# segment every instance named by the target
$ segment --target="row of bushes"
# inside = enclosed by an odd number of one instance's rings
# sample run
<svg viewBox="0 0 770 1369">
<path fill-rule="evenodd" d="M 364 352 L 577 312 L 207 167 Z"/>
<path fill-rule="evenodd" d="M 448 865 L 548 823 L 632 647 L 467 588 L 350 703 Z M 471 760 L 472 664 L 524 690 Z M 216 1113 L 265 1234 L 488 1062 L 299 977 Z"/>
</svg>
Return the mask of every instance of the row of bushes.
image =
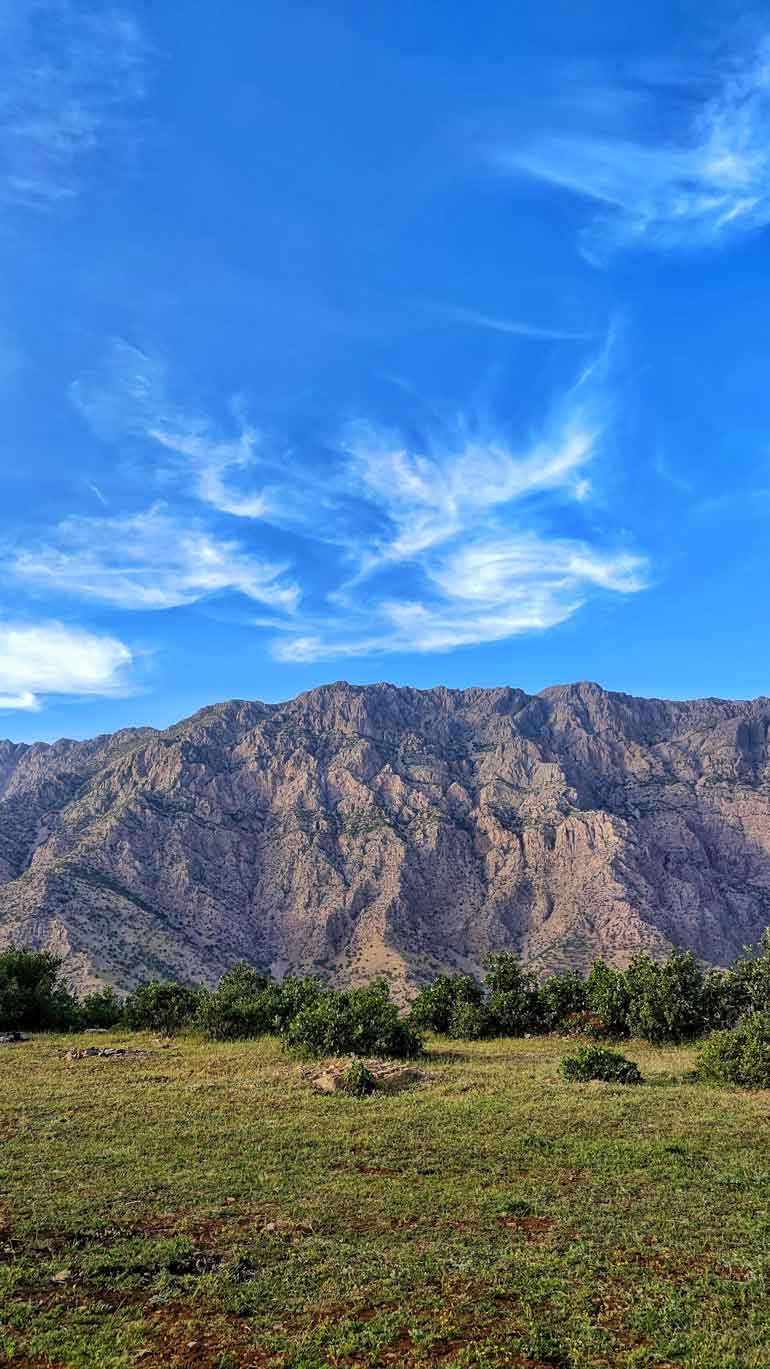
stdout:
<svg viewBox="0 0 770 1369">
<path fill-rule="evenodd" d="M 539 982 L 511 953 L 491 956 L 483 985 L 469 975 L 439 976 L 419 993 L 411 1008 L 411 1019 L 419 1029 L 428 1029 L 461 1039 L 555 1033 L 604 1039 L 642 1038 L 653 1044 L 678 1043 L 733 1026 L 750 1012 L 770 1010 L 770 928 L 757 949 L 747 951 L 729 970 L 703 969 L 691 952 L 675 952 L 661 963 L 642 953 L 635 955 L 625 970 L 616 969 L 597 959 L 586 977 L 574 971 L 556 973 Z"/>
<path fill-rule="evenodd" d="M 188 1027 L 199 1030 L 209 1040 L 247 1039 L 277 1033 L 291 1051 L 320 1056 L 348 1054 L 412 1058 L 422 1051 L 422 1037 L 391 1000 L 387 984 L 379 980 L 363 988 L 340 991 L 327 988 L 318 979 L 287 977 L 279 984 L 242 962 L 225 973 L 214 992 L 190 989 L 177 984 L 155 982 L 137 988 L 125 1002 L 124 1021 L 129 1028 L 160 1030 L 170 1034 Z"/>
<path fill-rule="evenodd" d="M 61 977 L 61 961 L 50 953 L 11 949 L 0 953 L 0 1030 L 75 1030 L 117 1026 L 172 1035 L 185 1030 L 197 1030 L 210 1040 L 246 1039 L 268 1034 L 279 1034 L 288 1048 L 303 1054 L 325 1056 L 348 1054 L 410 1058 L 422 1053 L 422 1038 L 411 1022 L 400 1014 L 383 981 L 345 992 L 328 989 L 318 979 L 287 977 L 279 984 L 244 963 L 233 966 L 222 978 L 214 993 L 170 981 L 154 981 L 136 988 L 122 1003 L 110 989 L 79 999 L 68 990 Z"/>
<path fill-rule="evenodd" d="M 406 1018 L 401 1015 L 384 982 L 346 991 L 331 990 L 316 979 L 287 977 L 279 984 L 243 962 L 229 969 L 213 993 L 170 981 L 141 985 L 122 1002 L 110 989 L 79 999 L 68 990 L 61 976 L 61 962 L 54 954 L 9 948 L 0 954 L 0 1030 L 71 1030 L 118 1025 L 167 1033 L 195 1028 L 210 1040 L 244 1039 L 278 1033 L 289 1048 L 311 1054 L 387 1055 L 406 1058 L 420 1053 L 422 1033 L 429 1030 L 462 1039 L 551 1033 L 602 1040 L 639 1036 L 655 1044 L 684 1042 L 705 1034 L 727 1031 L 770 1009 L 770 928 L 757 949 L 748 952 L 728 970 L 703 970 L 691 953 L 675 952 L 663 963 L 638 953 L 623 971 L 596 960 L 586 978 L 571 970 L 539 981 L 510 952 L 491 956 L 483 984 L 468 975 L 440 975 L 418 993 Z"/>
<path fill-rule="evenodd" d="M 770 1089 L 770 1013 L 751 1011 L 734 1027 L 712 1033 L 701 1046 L 697 1055 L 695 1075 L 700 1080 L 718 1085 L 735 1085 L 748 1089 Z M 561 1073 L 569 1082 L 584 1082 L 595 1080 L 609 1083 L 632 1084 L 643 1082 L 638 1065 L 618 1052 L 597 1044 L 584 1046 L 573 1055 L 566 1056 L 561 1063 Z"/>
<path fill-rule="evenodd" d="M 90 1027 L 112 1027 L 123 1019 L 124 1006 L 110 987 L 79 999 L 70 992 L 61 975 L 62 959 L 46 951 L 32 951 L 10 947 L 0 952 L 0 1031 L 50 1030 L 79 1030 Z"/>
</svg>

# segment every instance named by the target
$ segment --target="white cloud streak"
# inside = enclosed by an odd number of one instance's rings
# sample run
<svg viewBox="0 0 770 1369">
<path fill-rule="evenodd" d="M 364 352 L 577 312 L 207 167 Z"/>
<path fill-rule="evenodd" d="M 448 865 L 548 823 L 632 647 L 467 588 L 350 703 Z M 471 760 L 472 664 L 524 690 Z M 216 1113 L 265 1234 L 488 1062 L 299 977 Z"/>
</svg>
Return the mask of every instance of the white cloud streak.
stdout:
<svg viewBox="0 0 770 1369">
<path fill-rule="evenodd" d="M 219 512 L 245 519 L 264 518 L 271 504 L 264 489 L 243 488 L 240 479 L 260 466 L 259 435 L 250 425 L 241 425 L 236 437 L 223 437 L 207 419 L 188 412 L 169 398 L 165 368 L 144 352 L 119 339 L 113 343 L 101 367 L 72 384 L 71 392 L 74 403 L 95 431 L 108 441 L 128 434 L 142 439 L 176 459 L 171 473 L 191 485 L 195 497 Z"/>
<path fill-rule="evenodd" d="M 66 0 L 29 0 L 25 3 L 10 3 L 0 7 L 0 200 L 42 210 L 76 197 L 87 165 L 100 151 L 112 150 L 126 131 L 126 116 L 144 94 L 149 50 L 139 25 L 130 11 L 110 5 L 93 7 Z"/>
<path fill-rule="evenodd" d="M 585 257 L 598 261 L 616 249 L 629 246 L 690 249 L 727 244 L 740 235 L 770 224 L 770 40 L 764 40 L 751 58 L 733 58 L 697 71 L 664 73 L 663 89 L 643 73 L 633 90 L 607 85 L 581 90 L 580 101 L 569 113 L 570 132 L 552 132 L 530 140 L 527 147 L 495 152 L 494 159 L 509 170 L 524 173 L 593 201 L 601 207 L 581 237 Z"/>
<path fill-rule="evenodd" d="M 246 551 L 236 540 L 218 538 L 195 519 L 186 520 L 157 505 L 142 514 L 122 517 L 74 517 L 61 522 L 52 541 L 17 551 L 7 568 L 19 581 L 37 589 L 73 595 L 132 610 L 161 610 L 190 604 L 214 594 L 232 590 L 281 613 L 290 613 L 298 606 L 299 588 L 286 577 L 286 565 L 272 563 Z"/>
<path fill-rule="evenodd" d="M 104 695 L 125 692 L 126 676 L 132 661 L 132 654 L 128 647 L 114 637 L 95 633 L 54 622 L 23 624 L 0 621 L 0 709 L 37 710 L 40 706 L 40 695 Z"/>
<path fill-rule="evenodd" d="M 152 427 L 147 429 L 147 436 L 167 450 L 188 458 L 195 474 L 198 498 L 216 510 L 240 518 L 262 518 L 268 511 L 269 505 L 264 493 L 240 493 L 228 484 L 225 474 L 247 469 L 256 463 L 257 433 L 246 427 L 235 440 L 215 440 L 205 433 L 181 429 L 167 429 Z"/>
<path fill-rule="evenodd" d="M 339 612 L 301 621 L 274 648 L 280 660 L 306 661 L 389 652 L 432 652 L 506 639 L 524 632 L 548 629 L 566 620 L 596 593 L 632 594 L 646 587 L 650 570 L 644 557 L 625 551 L 604 551 L 583 540 L 550 535 L 532 529 L 536 501 L 554 512 L 561 501 L 582 503 L 591 496 L 587 470 L 598 454 L 603 425 L 578 382 L 543 435 L 518 450 L 500 438 L 472 438 L 462 431 L 454 444 L 431 442 L 421 451 L 367 425 L 347 434 L 348 478 L 380 530 L 358 543 L 355 572 L 331 599 Z"/>
<path fill-rule="evenodd" d="M 276 645 L 276 656 L 284 661 L 306 661 L 396 652 L 437 652 L 508 639 L 523 633 L 551 628 L 567 620 L 584 605 L 591 590 L 601 589 L 628 594 L 646 587 L 648 567 L 645 558 L 628 554 L 602 555 L 580 541 L 540 538 L 532 533 L 453 551 L 426 571 L 429 591 L 422 600 L 384 598 L 355 608 L 354 612 L 314 632 L 300 632 Z"/>
<path fill-rule="evenodd" d="M 20 583 L 131 609 L 161 609 L 188 604 L 212 594 L 238 593 L 263 607 L 253 624 L 275 631 L 270 650 L 281 660 L 305 661 L 388 652 L 444 651 L 557 626 L 597 594 L 633 594 L 645 586 L 649 572 L 644 558 L 622 548 L 597 546 L 597 535 L 563 536 L 564 507 L 571 506 L 570 525 L 587 524 L 582 510 L 592 498 L 592 470 L 602 449 L 611 409 L 605 391 L 611 336 L 537 431 L 518 441 L 463 419 L 425 432 L 419 442 L 366 421 L 347 425 L 323 470 L 262 457 L 256 430 L 244 423 L 237 437 L 223 437 L 212 424 L 170 404 L 164 370 L 136 349 L 117 343 L 105 366 L 73 387 L 73 398 L 98 433 L 112 440 L 128 433 L 165 459 L 182 460 L 170 470 L 187 476 L 183 493 L 224 517 L 241 519 L 244 542 L 216 535 L 199 519 L 156 506 L 140 516 L 67 519 L 44 544 L 18 550 L 11 569 Z M 300 574 L 254 553 L 255 522 L 297 530 L 321 549 L 326 585 L 323 595 L 308 584 L 300 606 Z M 237 478 L 259 464 L 270 471 L 270 484 L 240 490 Z"/>
<path fill-rule="evenodd" d="M 587 333 L 540 326 L 521 320 L 493 316 L 470 309 L 454 308 L 445 312 L 458 322 L 504 334 L 542 341 L 588 341 L 592 335 Z"/>
<path fill-rule="evenodd" d="M 425 452 L 409 450 L 392 437 L 366 424 L 353 430 L 345 439 L 352 479 L 361 493 L 386 516 L 387 530 L 362 557 L 362 570 L 368 572 L 383 563 L 405 561 L 469 529 L 497 509 L 539 492 L 564 488 L 579 496 L 584 489 L 582 471 L 594 455 L 600 432 L 599 424 L 577 406 L 549 435 L 520 452 L 498 438 L 466 438 L 462 435 L 454 448 L 436 444 Z"/>
</svg>

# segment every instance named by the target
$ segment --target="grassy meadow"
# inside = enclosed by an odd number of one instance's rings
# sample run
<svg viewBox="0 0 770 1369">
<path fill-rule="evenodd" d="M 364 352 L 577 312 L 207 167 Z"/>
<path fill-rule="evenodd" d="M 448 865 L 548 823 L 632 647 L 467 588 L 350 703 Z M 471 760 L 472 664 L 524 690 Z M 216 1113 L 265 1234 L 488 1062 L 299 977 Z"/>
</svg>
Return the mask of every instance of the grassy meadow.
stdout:
<svg viewBox="0 0 770 1369">
<path fill-rule="evenodd" d="M 640 1063 L 647 1082 L 638 1087 L 566 1084 L 558 1063 L 572 1045 L 554 1038 L 466 1043 L 431 1040 L 426 1083 L 402 1094 L 361 1099 L 316 1095 L 273 1039 L 213 1045 L 182 1038 L 163 1048 L 153 1037 L 115 1032 L 97 1038 L 46 1036 L 0 1051 L 0 1364 L 33 1367 L 195 1366 L 200 1369 L 440 1364 L 459 1366 L 691 1366 L 705 1369 L 770 1367 L 770 1094 L 715 1090 L 690 1080 L 693 1052 L 629 1044 L 623 1051 Z M 147 1048 L 145 1057 L 64 1061 L 66 1047 L 94 1043 Z"/>
</svg>

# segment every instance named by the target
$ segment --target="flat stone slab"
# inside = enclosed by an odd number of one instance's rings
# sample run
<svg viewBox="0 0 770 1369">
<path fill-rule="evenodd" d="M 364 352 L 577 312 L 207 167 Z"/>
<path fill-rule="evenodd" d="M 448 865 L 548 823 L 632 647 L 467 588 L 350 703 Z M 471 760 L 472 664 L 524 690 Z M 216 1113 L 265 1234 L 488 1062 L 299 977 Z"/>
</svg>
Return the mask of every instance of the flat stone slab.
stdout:
<svg viewBox="0 0 770 1369">
<path fill-rule="evenodd" d="M 89 1046 L 81 1048 L 71 1048 L 65 1052 L 65 1061 L 77 1061 L 89 1058 L 108 1058 L 113 1059 L 120 1058 L 150 1056 L 154 1052 L 146 1050 L 126 1048 Z"/>
<path fill-rule="evenodd" d="M 327 1094 L 343 1090 L 343 1077 L 353 1063 L 362 1063 L 373 1076 L 375 1091 L 386 1093 L 395 1093 L 426 1081 L 429 1076 L 411 1064 L 407 1065 L 395 1061 L 345 1059 L 332 1061 L 314 1068 L 303 1068 L 301 1072 L 303 1077 L 316 1091 Z"/>
</svg>

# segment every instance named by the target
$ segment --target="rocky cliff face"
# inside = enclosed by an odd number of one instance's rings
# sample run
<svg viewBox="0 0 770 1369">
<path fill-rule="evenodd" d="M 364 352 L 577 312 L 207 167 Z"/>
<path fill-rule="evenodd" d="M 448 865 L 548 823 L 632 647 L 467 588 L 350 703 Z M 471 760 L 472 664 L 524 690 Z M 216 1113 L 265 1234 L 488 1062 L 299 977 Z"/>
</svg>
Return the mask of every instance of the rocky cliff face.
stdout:
<svg viewBox="0 0 770 1369">
<path fill-rule="evenodd" d="M 340 682 L 278 705 L 238 701 L 216 705 L 165 731 L 130 730 L 84 742 L 26 746 L 0 742 L 0 941 L 53 948 L 65 956 L 71 980 L 82 988 L 107 981 L 124 989 L 152 974 L 211 984 L 238 957 L 274 971 L 316 971 L 344 984 L 386 973 L 399 991 L 442 968 L 478 971 L 490 950 L 515 949 L 537 968 L 585 967 L 598 953 L 621 964 L 639 947 L 661 955 L 673 946 L 690 947 L 703 959 L 725 964 L 770 922 L 770 700 L 667 702 L 607 693 L 592 683 L 555 687 L 531 697 L 514 688 L 421 691 L 385 685 L 354 687 Z"/>
</svg>

